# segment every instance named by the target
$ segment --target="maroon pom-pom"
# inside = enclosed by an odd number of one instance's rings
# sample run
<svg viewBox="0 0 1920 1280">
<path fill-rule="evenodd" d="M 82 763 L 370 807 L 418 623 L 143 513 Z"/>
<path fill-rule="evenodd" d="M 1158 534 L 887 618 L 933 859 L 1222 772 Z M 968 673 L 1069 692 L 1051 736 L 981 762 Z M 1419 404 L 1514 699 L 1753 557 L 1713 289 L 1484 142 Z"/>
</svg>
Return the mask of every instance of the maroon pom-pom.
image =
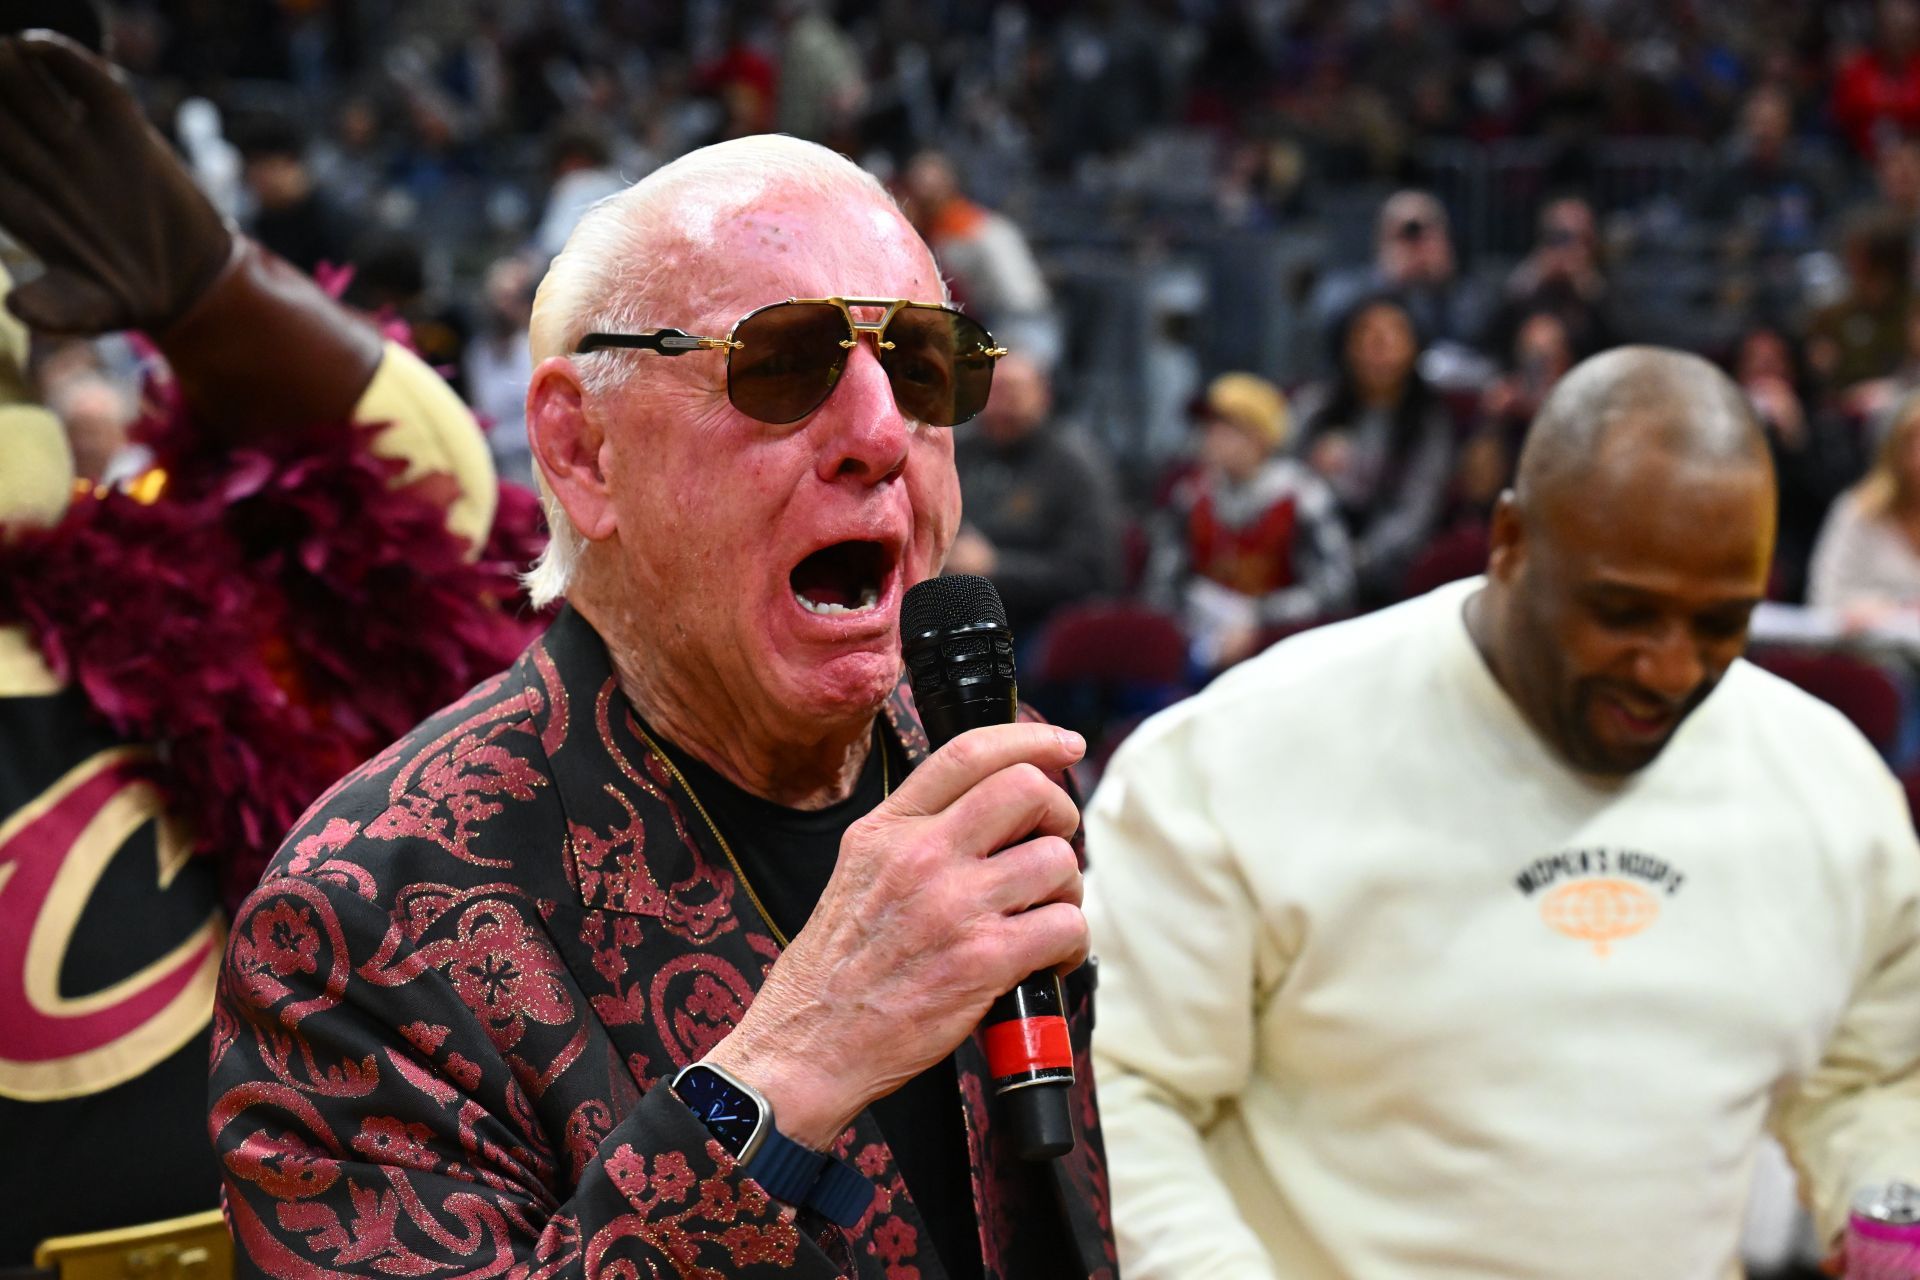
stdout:
<svg viewBox="0 0 1920 1280">
<path fill-rule="evenodd" d="M 76 499 L 61 524 L 0 539 L 0 623 L 24 623 L 53 671 L 82 688 L 98 715 L 128 740 L 156 745 L 167 803 L 195 832 L 198 851 L 219 860 L 230 905 L 251 888 L 281 837 L 326 786 L 434 710 L 509 663 L 545 623 L 528 608 L 517 576 L 542 545 L 538 506 L 530 492 L 504 484 L 490 540 L 476 558 L 444 522 L 455 486 L 444 474 L 398 484 L 404 464 L 371 452 L 380 425 L 292 424 L 239 450 L 207 451 L 177 395 L 159 386 L 137 431 L 168 473 L 163 493 L 149 504 L 122 492 Z"/>
</svg>

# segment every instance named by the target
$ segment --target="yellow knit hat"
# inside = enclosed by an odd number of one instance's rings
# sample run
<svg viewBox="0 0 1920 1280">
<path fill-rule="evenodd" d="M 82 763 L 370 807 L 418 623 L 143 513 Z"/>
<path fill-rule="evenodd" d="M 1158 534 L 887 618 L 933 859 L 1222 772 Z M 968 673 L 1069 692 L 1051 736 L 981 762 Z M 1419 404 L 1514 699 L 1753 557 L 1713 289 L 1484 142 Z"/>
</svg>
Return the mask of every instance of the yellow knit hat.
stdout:
<svg viewBox="0 0 1920 1280">
<path fill-rule="evenodd" d="M 1216 377 L 1208 386 L 1204 402 L 1209 414 L 1238 426 L 1253 435 L 1270 451 L 1284 445 L 1289 429 L 1289 411 L 1285 396 L 1274 384 L 1254 374 L 1242 372 L 1229 372 Z"/>
</svg>

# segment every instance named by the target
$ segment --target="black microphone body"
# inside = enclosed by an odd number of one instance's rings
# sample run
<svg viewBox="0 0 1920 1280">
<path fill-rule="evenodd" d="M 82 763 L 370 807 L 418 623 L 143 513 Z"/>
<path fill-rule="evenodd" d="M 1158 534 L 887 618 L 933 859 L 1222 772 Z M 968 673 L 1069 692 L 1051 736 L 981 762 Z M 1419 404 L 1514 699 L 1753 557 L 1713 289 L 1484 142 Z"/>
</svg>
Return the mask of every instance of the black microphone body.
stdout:
<svg viewBox="0 0 1920 1280">
<path fill-rule="evenodd" d="M 916 705 L 933 750 L 972 728 L 1015 722 L 1018 706 L 1012 638 L 997 592 L 985 578 L 959 575 L 923 581 L 908 592 L 901 611 L 903 652 Z M 1066 1155 L 1075 1146 L 1070 1094 L 1074 1072 L 1061 983 L 1051 970 L 1031 975 L 994 1002 L 982 1024 L 995 1095 L 1003 1100 L 1019 1154 L 1031 1161 Z"/>
</svg>

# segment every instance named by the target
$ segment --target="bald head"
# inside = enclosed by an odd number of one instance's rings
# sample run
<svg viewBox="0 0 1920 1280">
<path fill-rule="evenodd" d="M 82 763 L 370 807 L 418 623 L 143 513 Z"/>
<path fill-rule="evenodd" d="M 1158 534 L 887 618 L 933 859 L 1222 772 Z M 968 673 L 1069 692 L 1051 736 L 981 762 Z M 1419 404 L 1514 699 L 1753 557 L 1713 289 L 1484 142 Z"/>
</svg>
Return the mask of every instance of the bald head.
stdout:
<svg viewBox="0 0 1920 1280">
<path fill-rule="evenodd" d="M 686 313 L 690 293 L 704 289 L 712 278 L 729 276 L 738 264 L 725 233 L 753 212 L 803 199 L 831 202 L 847 209 L 845 237 L 857 251 L 881 233 L 868 215 L 877 210 L 898 219 L 895 202 L 874 177 L 828 148 L 783 135 L 756 135 L 698 149 L 658 169 L 630 187 L 597 203 L 583 216 L 539 285 L 529 328 L 533 361 L 571 352 L 575 341 L 588 329 L 635 330 L 659 324 L 683 325 L 693 318 Z M 632 360 L 607 359 L 581 363 L 590 380 L 597 369 L 632 371 Z M 791 245 L 761 245 L 755 255 L 790 253 Z"/>
<path fill-rule="evenodd" d="M 789 227 L 799 206 L 834 210 L 835 234 L 811 236 L 808 247 L 839 246 L 844 270 L 834 274 L 838 292 L 861 296 L 859 267 L 871 267 L 887 250 L 919 256 L 932 271 L 931 252 L 912 235 L 891 196 L 871 175 L 825 147 L 782 135 L 757 135 L 695 150 L 588 209 L 537 287 L 528 321 L 530 350 L 535 364 L 572 354 L 580 336 L 590 331 L 636 333 L 663 326 L 726 329 L 749 309 L 790 296 L 814 296 L 818 290 L 773 288 L 715 311 L 715 293 L 755 264 L 797 260 L 801 246 Z M 551 534 L 546 550 L 527 578 L 531 598 L 541 607 L 564 596 L 587 544 L 548 487 L 544 472 L 535 472 Z M 574 372 L 582 386 L 600 394 L 645 371 L 660 377 L 663 369 L 615 351 L 573 357 Z"/>
<path fill-rule="evenodd" d="M 1636 346 L 1608 352 L 1578 365 L 1558 384 L 1529 432 L 1514 493 L 1494 513 L 1487 585 L 1469 614 L 1475 637 L 1504 689 L 1565 761 L 1591 774 L 1621 776 L 1650 764 L 1687 716 L 1699 707 L 1742 650 L 1751 612 L 1765 594 L 1774 536 L 1774 484 L 1768 448 L 1740 391 L 1722 373 L 1696 356 Z"/>
<path fill-rule="evenodd" d="M 1742 391 L 1711 363 L 1687 353 L 1647 345 L 1613 349 L 1584 361 L 1559 382 L 1531 426 L 1518 465 L 1515 495 L 1524 508 L 1537 508 L 1564 494 L 1590 494 L 1601 480 L 1622 466 L 1692 464 L 1714 467 L 1747 466 L 1771 468 L 1766 441 Z"/>
</svg>

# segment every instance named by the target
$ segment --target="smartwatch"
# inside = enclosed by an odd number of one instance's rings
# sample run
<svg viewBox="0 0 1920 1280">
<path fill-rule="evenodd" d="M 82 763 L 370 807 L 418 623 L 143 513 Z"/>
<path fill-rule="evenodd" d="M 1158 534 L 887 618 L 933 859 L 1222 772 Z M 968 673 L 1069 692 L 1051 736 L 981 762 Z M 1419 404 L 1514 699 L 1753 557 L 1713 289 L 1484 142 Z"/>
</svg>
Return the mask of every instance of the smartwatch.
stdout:
<svg viewBox="0 0 1920 1280">
<path fill-rule="evenodd" d="M 812 1150 L 786 1137 L 776 1128 L 770 1104 L 756 1089 L 717 1066 L 696 1062 L 678 1072 L 670 1088 L 754 1180 L 772 1196 L 793 1205 L 811 1208 L 844 1228 L 858 1223 L 876 1194 L 874 1186 L 851 1167 L 825 1153 Z"/>
</svg>

